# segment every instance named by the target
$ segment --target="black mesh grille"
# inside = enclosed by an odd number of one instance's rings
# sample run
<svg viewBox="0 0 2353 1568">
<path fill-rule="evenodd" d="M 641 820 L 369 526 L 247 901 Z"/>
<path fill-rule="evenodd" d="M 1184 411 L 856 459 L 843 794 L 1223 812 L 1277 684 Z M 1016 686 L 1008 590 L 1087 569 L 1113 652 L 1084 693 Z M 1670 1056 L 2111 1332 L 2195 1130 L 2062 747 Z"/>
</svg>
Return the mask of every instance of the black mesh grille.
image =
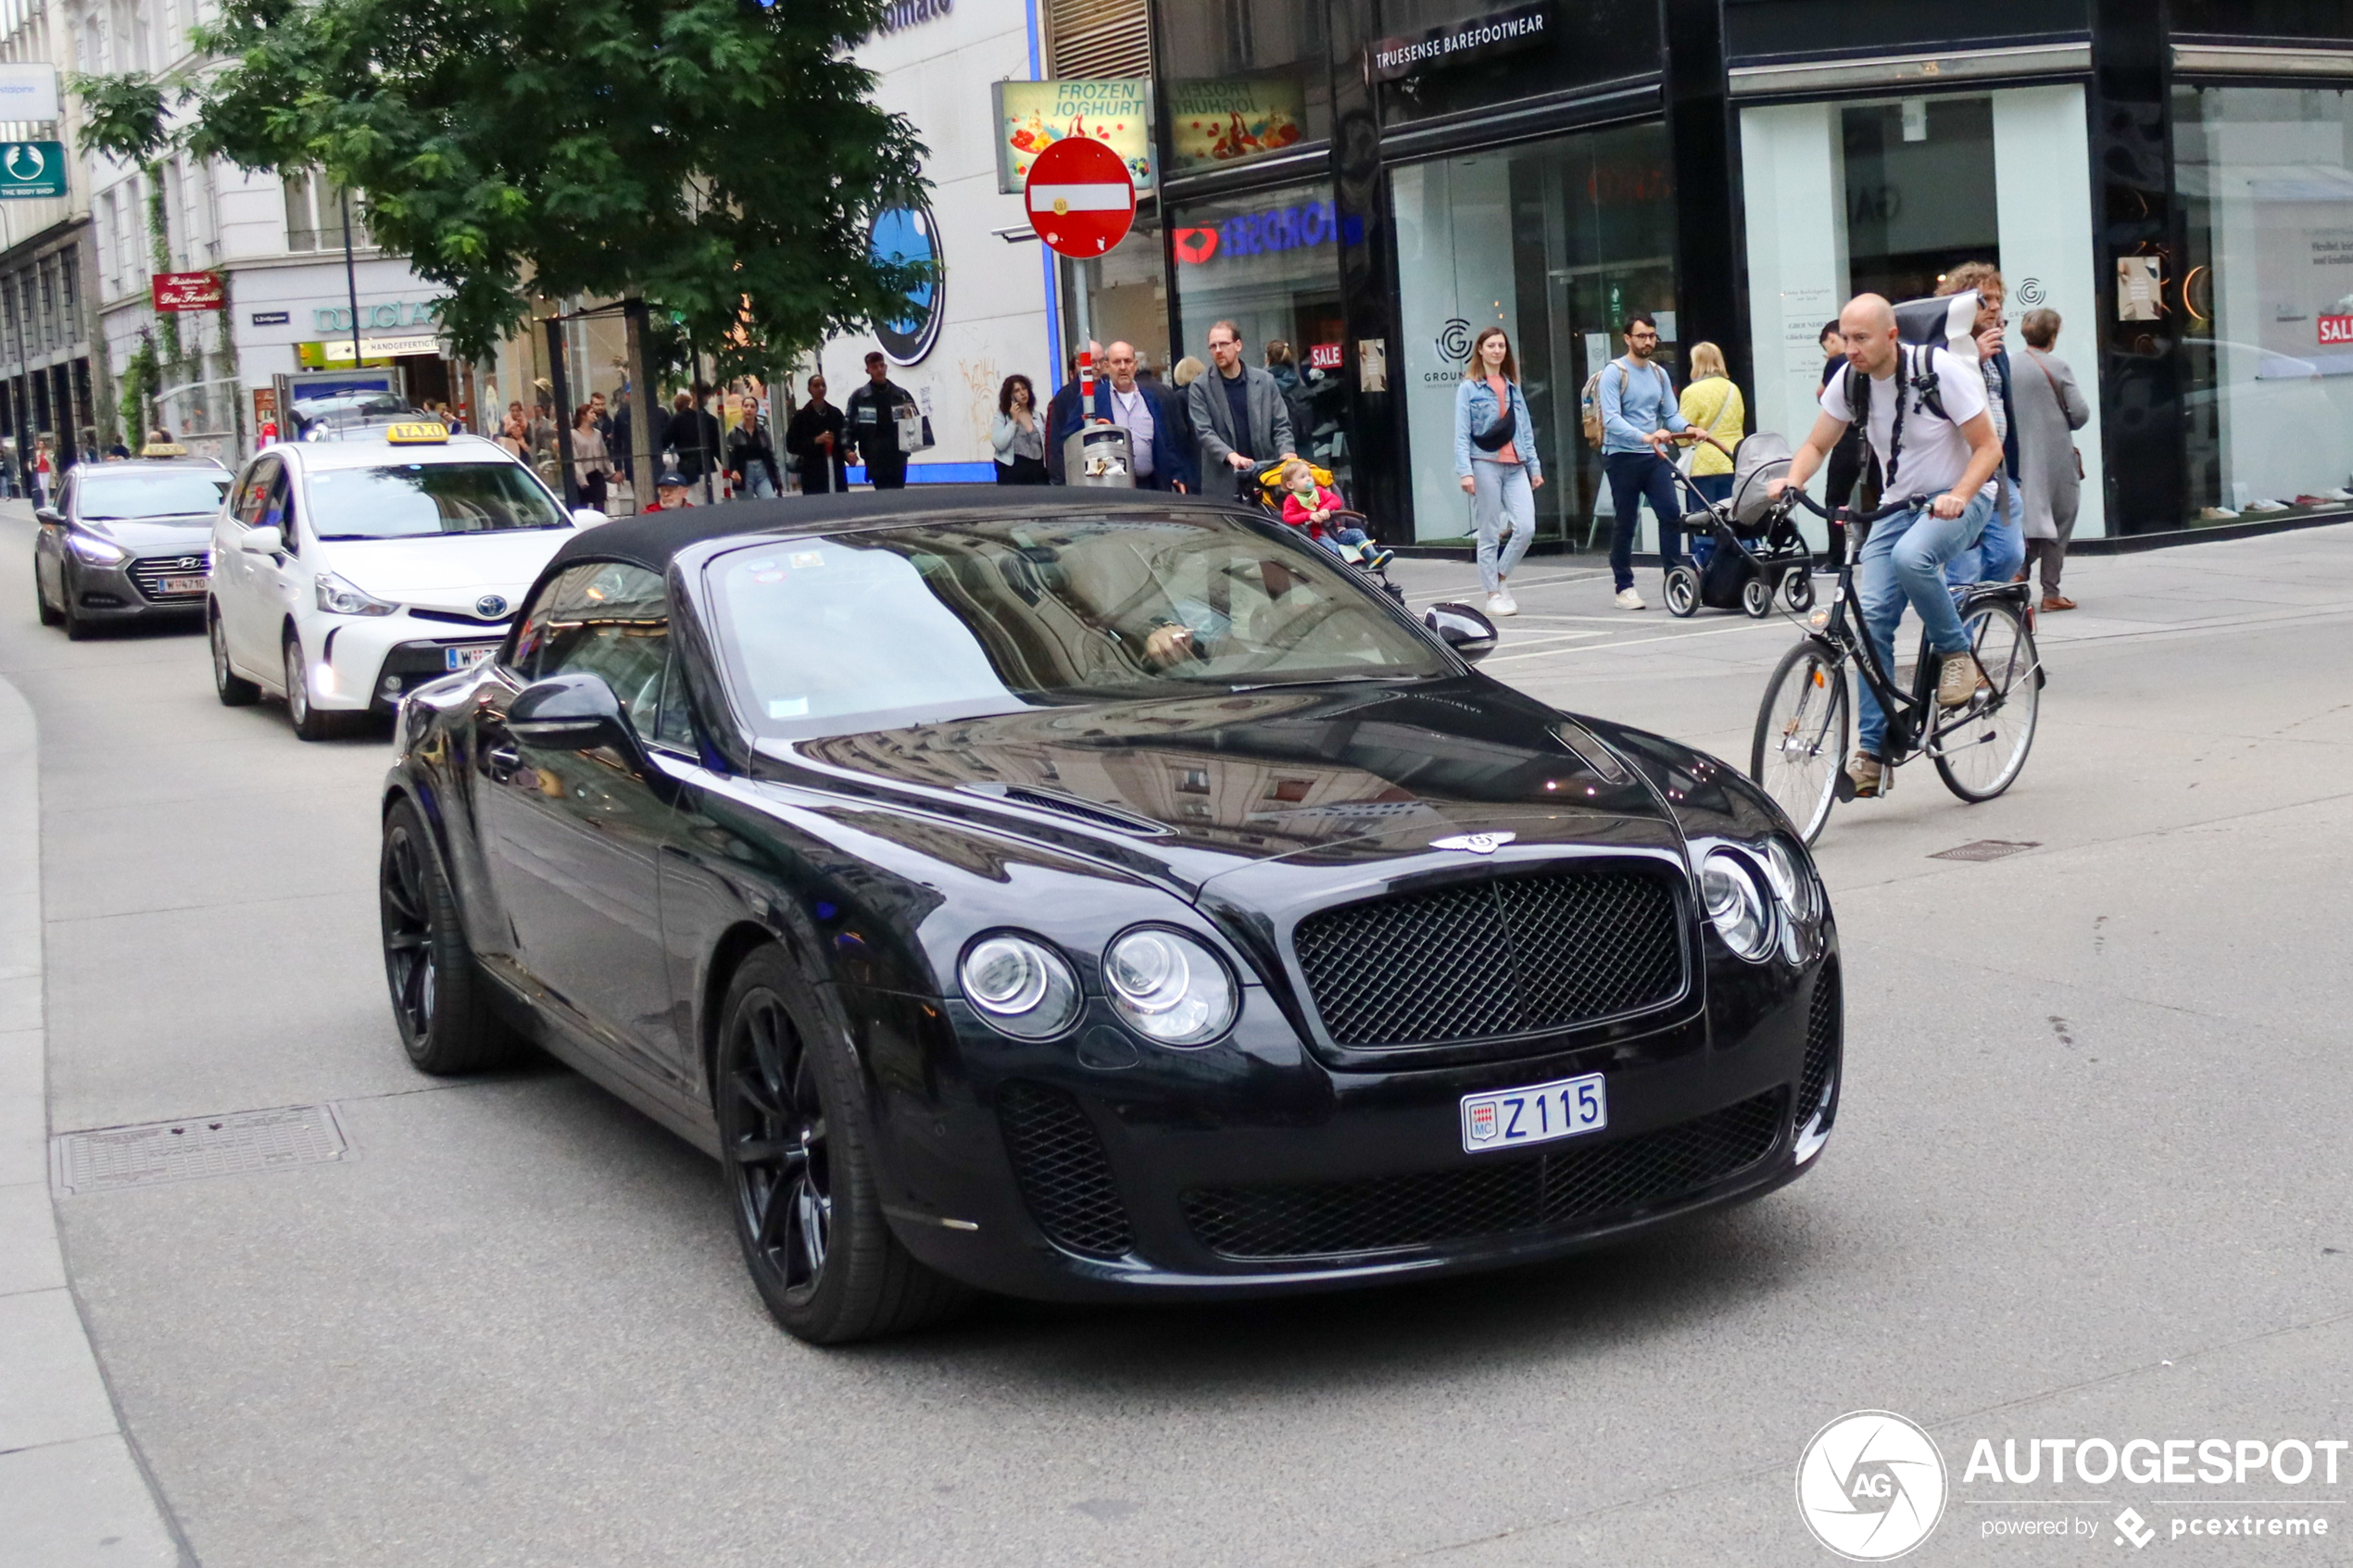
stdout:
<svg viewBox="0 0 2353 1568">
<path fill-rule="evenodd" d="M 1818 1107 L 1839 1060 L 1843 1018 L 1842 981 L 1836 959 L 1829 960 L 1815 979 L 1809 1007 L 1806 1049 L 1794 1115 L 1798 1126 L 1803 1128 Z"/>
<path fill-rule="evenodd" d="M 1360 1047 L 1440 1044 L 1563 1027 L 1669 1001 L 1684 988 L 1683 960 L 1674 893 L 1663 879 L 1625 873 L 1595 872 L 1518 877 L 1370 900 L 1318 912 L 1299 922 L 1294 948 L 1326 1027 L 1337 1045 Z"/>
<path fill-rule="evenodd" d="M 1778 1089 L 1685 1123 L 1591 1148 L 1573 1147 L 1539 1156 L 1346 1184 L 1199 1189 L 1183 1194 L 1182 1208 L 1196 1236 L 1212 1250 L 1227 1257 L 1259 1259 L 1327 1255 L 1395 1248 L 1593 1221 L 1683 1198 L 1734 1174 L 1769 1154 L 1780 1135 L 1788 1105 L 1785 1090 Z"/>
<path fill-rule="evenodd" d="M 999 1096 L 1000 1117 L 1021 1190 L 1034 1219 L 1051 1238 L 1075 1252 L 1107 1258 L 1124 1257 L 1133 1248 L 1132 1234 L 1098 1135 L 1073 1096 L 1057 1089 L 1018 1083 L 1008 1085 Z"/>
</svg>

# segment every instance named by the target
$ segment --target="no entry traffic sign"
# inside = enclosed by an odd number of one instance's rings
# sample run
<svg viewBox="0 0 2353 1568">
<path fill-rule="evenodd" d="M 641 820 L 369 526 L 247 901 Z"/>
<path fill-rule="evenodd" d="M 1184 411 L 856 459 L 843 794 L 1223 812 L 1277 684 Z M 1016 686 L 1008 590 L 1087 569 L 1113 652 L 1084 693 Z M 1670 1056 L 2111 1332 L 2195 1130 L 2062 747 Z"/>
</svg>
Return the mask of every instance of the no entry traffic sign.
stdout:
<svg viewBox="0 0 2353 1568">
<path fill-rule="evenodd" d="M 1026 202 L 1031 224 L 1046 245 L 1062 255 L 1080 259 L 1099 257 L 1124 240 L 1133 223 L 1136 207 L 1135 186 L 1124 161 L 1113 148 L 1089 137 L 1074 135 L 1053 142 L 1034 158 L 1026 182 Z"/>
</svg>

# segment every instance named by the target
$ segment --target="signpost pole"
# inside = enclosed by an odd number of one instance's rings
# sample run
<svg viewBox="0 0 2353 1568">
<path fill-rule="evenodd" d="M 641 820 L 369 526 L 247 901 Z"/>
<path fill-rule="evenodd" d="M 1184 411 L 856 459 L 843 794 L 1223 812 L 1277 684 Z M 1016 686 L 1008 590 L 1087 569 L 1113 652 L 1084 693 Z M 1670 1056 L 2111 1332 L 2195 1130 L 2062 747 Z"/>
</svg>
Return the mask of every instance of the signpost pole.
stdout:
<svg viewBox="0 0 2353 1568">
<path fill-rule="evenodd" d="M 349 195 L 347 189 L 338 189 L 341 210 L 344 260 L 346 265 L 347 292 L 350 311 L 355 373 L 361 368 L 363 357 L 361 349 L 360 325 L 356 283 L 356 269 L 351 230 Z"/>
</svg>

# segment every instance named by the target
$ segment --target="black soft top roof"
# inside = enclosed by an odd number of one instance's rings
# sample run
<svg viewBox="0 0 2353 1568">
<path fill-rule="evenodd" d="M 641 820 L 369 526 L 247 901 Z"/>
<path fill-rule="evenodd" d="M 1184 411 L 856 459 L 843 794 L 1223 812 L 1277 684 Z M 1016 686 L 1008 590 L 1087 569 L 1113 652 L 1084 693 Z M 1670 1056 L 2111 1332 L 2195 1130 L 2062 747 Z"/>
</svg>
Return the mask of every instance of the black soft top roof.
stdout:
<svg viewBox="0 0 2353 1568">
<path fill-rule="evenodd" d="M 850 532 L 931 521 L 1084 515 L 1127 511 L 1164 514 L 1173 509 L 1233 509 L 1234 504 L 1159 492 L 1078 487 L 924 484 L 899 490 L 743 500 L 625 518 L 578 532 L 557 550 L 545 571 L 549 575 L 580 559 L 630 561 L 663 574 L 678 552 L 704 541 L 762 534 L 786 536 Z"/>
</svg>

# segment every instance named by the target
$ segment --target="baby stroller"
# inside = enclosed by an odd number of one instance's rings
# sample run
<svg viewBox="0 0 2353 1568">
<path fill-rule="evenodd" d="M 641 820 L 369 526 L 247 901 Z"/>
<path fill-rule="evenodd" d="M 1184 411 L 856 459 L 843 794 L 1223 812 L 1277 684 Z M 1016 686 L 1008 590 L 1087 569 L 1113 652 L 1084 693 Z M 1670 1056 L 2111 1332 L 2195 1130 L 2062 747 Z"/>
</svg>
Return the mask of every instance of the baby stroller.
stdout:
<svg viewBox="0 0 2353 1568">
<path fill-rule="evenodd" d="M 1402 607 L 1404 602 L 1403 591 L 1385 575 L 1387 552 L 1369 559 L 1354 546 L 1332 546 L 1337 555 Z M 1283 463 L 1260 470 L 1256 476 L 1258 505 L 1277 523 L 1283 523 L 1284 498 Z M 1350 508 L 1333 512 L 1331 521 L 1336 524 L 1344 522 L 1368 529 L 1369 520 L 1362 513 Z M 1334 478 L 1331 470 L 1311 462 L 1308 467 L 1319 486 L 1331 487 Z"/>
<path fill-rule="evenodd" d="M 1680 472 L 1677 476 L 1698 508 L 1686 514 L 1682 525 L 1692 536 L 1709 539 L 1711 546 L 1704 566 L 1680 562 L 1666 574 L 1666 606 L 1677 617 L 1692 617 L 1702 606 L 1723 609 L 1740 608 L 1755 619 L 1771 615 L 1777 595 L 1791 612 L 1802 612 L 1813 605 L 1813 556 L 1787 509 L 1774 506 L 1767 486 L 1787 473 L 1793 452 L 1784 437 L 1761 433 L 1748 436 L 1738 447 L 1732 493 L 1726 502 L 1710 504 Z"/>
</svg>

